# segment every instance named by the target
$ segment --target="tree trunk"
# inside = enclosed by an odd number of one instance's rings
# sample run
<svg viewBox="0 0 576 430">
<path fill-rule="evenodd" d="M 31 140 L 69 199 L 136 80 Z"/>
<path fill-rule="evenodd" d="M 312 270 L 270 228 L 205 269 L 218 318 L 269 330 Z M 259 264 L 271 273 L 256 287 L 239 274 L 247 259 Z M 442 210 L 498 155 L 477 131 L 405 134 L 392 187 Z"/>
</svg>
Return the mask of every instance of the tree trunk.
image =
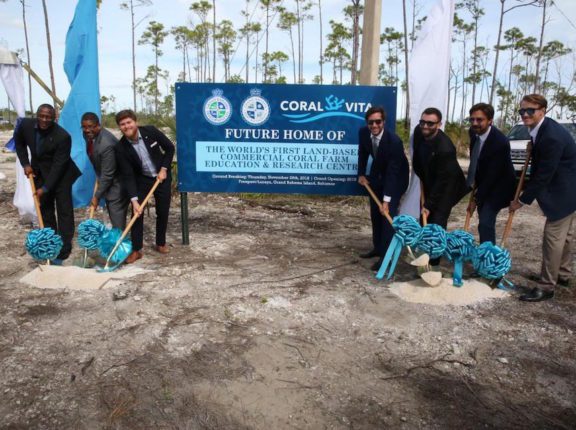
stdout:
<svg viewBox="0 0 576 430">
<path fill-rule="evenodd" d="M 134 9 L 133 0 L 130 0 L 131 27 L 131 32 L 132 54 L 131 52 L 132 58 L 132 77 L 133 99 L 133 108 L 135 113 L 137 109 L 137 105 L 136 101 L 137 99 L 136 92 L 136 67 L 135 44 L 135 24 L 134 20 L 135 16 Z"/>
<path fill-rule="evenodd" d="M 297 83 L 296 70 L 296 55 L 294 47 L 294 43 L 292 31 L 292 30 L 291 26 L 289 29 L 289 33 L 291 45 L 293 68 L 293 77 L 295 85 Z"/>
<path fill-rule="evenodd" d="M 263 82 L 267 82 L 268 57 L 269 41 L 269 6 L 266 6 L 266 19 L 265 40 L 265 59 L 263 63 L 264 67 Z"/>
<path fill-rule="evenodd" d="M 540 39 L 539 46 L 537 54 L 535 72 L 534 93 L 538 92 L 540 88 L 539 89 L 540 64 L 544 37 L 544 33 L 546 21 L 546 11 L 548 0 L 543 0 L 543 6 L 542 19 L 540 33 Z"/>
<path fill-rule="evenodd" d="M 477 38 L 478 34 L 478 23 L 479 19 L 476 17 L 474 27 L 474 44 L 472 60 L 473 61 L 472 68 L 472 74 L 473 78 L 472 83 L 472 100 L 471 102 L 472 106 L 475 102 L 476 88 L 477 83 L 476 82 L 476 77 L 478 66 Z"/>
<path fill-rule="evenodd" d="M 318 0 L 319 21 L 320 37 L 320 54 L 319 58 L 320 72 L 320 83 L 322 86 L 323 82 L 323 46 L 322 42 L 323 36 L 322 17 L 322 13 L 321 0 Z"/>
<path fill-rule="evenodd" d="M 49 68 L 51 84 L 51 88 L 53 95 L 56 96 L 55 80 L 52 61 L 52 54 L 50 34 L 48 16 L 46 4 L 46 0 L 42 0 L 42 3 L 44 12 L 45 26 L 47 43 L 48 55 Z M 58 106 L 56 98 L 54 96 L 53 100 L 53 105 L 56 110 L 58 110 Z"/>
<path fill-rule="evenodd" d="M 492 76 L 492 82 L 490 92 L 489 100 L 489 104 L 492 104 L 493 102 L 495 92 L 497 77 L 497 73 L 499 58 L 500 49 L 499 48 L 501 41 L 501 37 L 503 24 L 505 1 L 507 0 L 500 0 L 501 4 L 498 32 L 497 40 L 495 57 Z"/>
<path fill-rule="evenodd" d="M 404 52 L 405 68 L 406 90 L 406 97 L 405 116 L 404 121 L 406 130 L 410 131 L 410 127 L 411 127 L 409 115 L 410 109 L 410 102 L 409 69 L 408 54 L 407 23 L 406 4 L 406 0 L 402 0 L 403 14 L 404 38 Z"/>
<path fill-rule="evenodd" d="M 354 9 L 353 14 L 353 47 L 351 67 L 351 85 L 356 85 L 357 81 L 357 66 L 359 47 L 359 0 L 352 0 L 353 5 Z"/>
<path fill-rule="evenodd" d="M 27 57 L 27 62 L 29 67 L 31 68 L 29 42 L 27 29 L 26 10 L 25 12 L 26 7 L 25 0 L 21 0 L 22 8 L 22 13 L 24 29 L 25 41 Z M 30 111 L 33 115 L 34 112 L 32 94 L 31 76 L 29 72 L 28 75 L 29 99 Z"/>
<path fill-rule="evenodd" d="M 213 41 L 213 71 L 212 82 L 216 82 L 216 39 L 215 35 L 216 29 L 216 0 L 213 0 L 213 33 L 212 37 Z"/>
<path fill-rule="evenodd" d="M 248 83 L 249 81 L 249 35 L 250 31 L 247 24 L 246 29 L 246 52 L 245 69 L 246 67 L 245 76 L 245 82 Z"/>
</svg>

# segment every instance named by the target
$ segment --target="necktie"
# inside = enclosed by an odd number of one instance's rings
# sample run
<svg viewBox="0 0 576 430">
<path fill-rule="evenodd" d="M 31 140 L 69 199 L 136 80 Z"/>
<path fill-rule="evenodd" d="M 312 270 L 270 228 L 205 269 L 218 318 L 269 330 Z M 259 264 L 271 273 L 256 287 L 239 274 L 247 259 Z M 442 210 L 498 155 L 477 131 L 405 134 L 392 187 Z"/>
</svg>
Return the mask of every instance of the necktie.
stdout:
<svg viewBox="0 0 576 430">
<path fill-rule="evenodd" d="M 373 154 L 374 158 L 376 158 L 378 150 L 379 142 L 379 140 L 377 136 L 372 135 L 372 144 Z"/>
<path fill-rule="evenodd" d="M 93 154 L 93 148 L 94 144 L 93 143 L 93 139 L 88 139 L 87 148 L 87 152 L 90 158 Z"/>
<path fill-rule="evenodd" d="M 481 141 L 479 136 L 476 136 L 475 142 L 470 161 L 467 180 L 467 186 L 472 187 L 474 183 L 477 166 L 481 148 Z"/>
</svg>

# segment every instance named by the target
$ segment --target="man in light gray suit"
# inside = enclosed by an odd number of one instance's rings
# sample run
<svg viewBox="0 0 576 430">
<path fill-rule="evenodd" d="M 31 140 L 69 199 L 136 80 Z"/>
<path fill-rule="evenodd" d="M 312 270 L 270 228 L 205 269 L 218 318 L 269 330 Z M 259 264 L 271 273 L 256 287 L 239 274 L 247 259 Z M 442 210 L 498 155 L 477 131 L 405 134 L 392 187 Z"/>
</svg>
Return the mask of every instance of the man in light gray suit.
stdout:
<svg viewBox="0 0 576 430">
<path fill-rule="evenodd" d="M 91 206 L 97 207 L 101 198 L 105 199 L 110 219 L 113 227 L 124 229 L 126 224 L 126 218 L 129 201 L 121 184 L 116 162 L 115 147 L 119 140 L 110 132 L 101 126 L 98 116 L 91 112 L 85 112 L 81 119 L 81 125 L 86 143 L 87 152 L 95 171 L 98 182 L 98 186 L 95 194 L 91 201 Z"/>
</svg>

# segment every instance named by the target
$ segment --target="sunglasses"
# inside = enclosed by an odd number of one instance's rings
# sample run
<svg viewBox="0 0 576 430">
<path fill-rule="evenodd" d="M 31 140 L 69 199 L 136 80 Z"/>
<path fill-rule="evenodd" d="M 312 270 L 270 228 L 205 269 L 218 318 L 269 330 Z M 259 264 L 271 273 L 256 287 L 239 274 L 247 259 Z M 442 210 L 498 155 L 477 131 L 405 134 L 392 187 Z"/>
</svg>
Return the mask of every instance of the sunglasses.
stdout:
<svg viewBox="0 0 576 430">
<path fill-rule="evenodd" d="M 540 108 L 522 108 L 518 110 L 518 114 L 521 116 L 527 115 L 529 116 L 533 116 L 537 110 L 542 109 Z"/>
<path fill-rule="evenodd" d="M 482 123 L 484 120 L 484 118 L 473 117 L 469 117 L 471 118 L 468 118 L 468 122 L 471 123 Z"/>
<path fill-rule="evenodd" d="M 424 127 L 425 126 L 430 128 L 434 126 L 439 123 L 439 121 L 433 122 L 435 121 L 430 121 L 420 120 L 419 123 L 420 127 Z"/>
<path fill-rule="evenodd" d="M 383 123 L 383 120 L 381 119 L 378 119 L 374 120 L 369 120 L 367 121 L 368 125 L 375 125 L 373 124 L 379 125 Z"/>
</svg>

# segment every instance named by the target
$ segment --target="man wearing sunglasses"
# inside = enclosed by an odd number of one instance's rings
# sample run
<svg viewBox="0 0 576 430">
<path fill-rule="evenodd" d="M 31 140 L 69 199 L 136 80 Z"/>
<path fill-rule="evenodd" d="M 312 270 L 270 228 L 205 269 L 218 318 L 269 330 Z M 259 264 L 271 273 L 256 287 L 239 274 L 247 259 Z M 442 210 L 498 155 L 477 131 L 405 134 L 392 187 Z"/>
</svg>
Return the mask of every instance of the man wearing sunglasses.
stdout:
<svg viewBox="0 0 576 430">
<path fill-rule="evenodd" d="M 470 140 L 470 162 L 467 179 L 467 185 L 473 189 L 473 195 L 468 206 L 467 211 L 472 215 L 477 207 L 479 220 L 478 229 L 481 243 L 488 241 L 496 243 L 495 225 L 497 216 L 500 210 L 508 206 L 514 195 L 515 187 L 515 174 L 511 156 L 510 142 L 506 136 L 493 125 L 494 107 L 483 102 L 473 105 L 469 112 L 470 116 L 469 120 L 470 124 L 469 134 Z"/>
<path fill-rule="evenodd" d="M 363 186 L 369 185 L 382 203 L 381 208 L 370 198 L 370 204 L 373 250 L 359 256 L 363 258 L 381 257 L 370 269 L 378 270 L 394 233 L 394 229 L 384 218 L 384 212 L 388 212 L 393 218 L 397 213 L 400 199 L 408 187 L 409 177 L 409 168 L 402 141 L 397 135 L 384 127 L 386 118 L 384 108 L 375 106 L 368 109 L 365 115 L 367 125 L 359 130 L 358 183 Z M 367 175 L 368 160 L 371 155 L 372 161 L 369 174 Z"/>
<path fill-rule="evenodd" d="M 532 164 L 529 181 L 519 199 L 511 202 L 509 211 L 516 211 L 524 205 L 537 201 L 546 218 L 543 237 L 541 272 L 537 287 L 520 297 L 521 301 L 535 302 L 553 298 L 556 284 L 568 285 L 572 275 L 572 261 L 571 244 L 573 236 L 572 231 L 576 210 L 576 143 L 568 131 L 551 118 L 546 117 L 547 101 L 542 95 L 531 94 L 523 97 L 518 113 L 529 130 L 532 142 Z"/>
<path fill-rule="evenodd" d="M 424 110 L 420 120 L 414 131 L 413 140 L 413 170 L 420 179 L 424 200 L 421 210 L 422 214 L 427 216 L 428 223 L 435 223 L 446 229 L 451 210 L 469 190 L 462 170 L 458 163 L 456 149 L 449 137 L 440 129 L 442 122 L 442 114 L 437 108 L 431 107 Z M 440 258 L 430 260 L 430 265 L 438 265 Z"/>
</svg>

